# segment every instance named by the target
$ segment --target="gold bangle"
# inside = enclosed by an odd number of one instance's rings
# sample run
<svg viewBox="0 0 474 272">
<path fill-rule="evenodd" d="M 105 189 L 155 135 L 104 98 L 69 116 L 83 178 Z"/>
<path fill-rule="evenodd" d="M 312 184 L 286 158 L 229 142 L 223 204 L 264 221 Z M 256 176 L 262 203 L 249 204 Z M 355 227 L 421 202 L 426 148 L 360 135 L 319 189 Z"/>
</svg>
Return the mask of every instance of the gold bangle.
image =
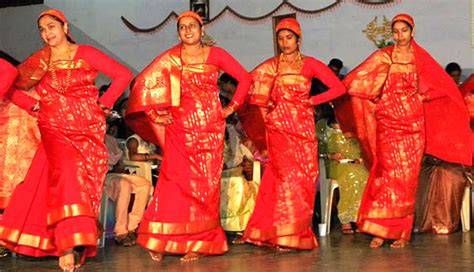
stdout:
<svg viewBox="0 0 474 272">
<path fill-rule="evenodd" d="M 240 105 L 236 102 L 235 101 L 231 101 L 227 106 L 229 108 L 234 112 L 237 110 Z"/>
</svg>

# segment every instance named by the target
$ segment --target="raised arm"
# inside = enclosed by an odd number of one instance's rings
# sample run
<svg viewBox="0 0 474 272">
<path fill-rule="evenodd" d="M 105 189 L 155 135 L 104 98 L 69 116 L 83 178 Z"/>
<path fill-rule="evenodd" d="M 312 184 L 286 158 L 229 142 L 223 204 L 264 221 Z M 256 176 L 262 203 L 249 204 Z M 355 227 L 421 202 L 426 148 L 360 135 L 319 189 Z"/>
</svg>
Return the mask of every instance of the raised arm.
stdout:
<svg viewBox="0 0 474 272">
<path fill-rule="evenodd" d="M 309 76 L 317 78 L 329 88 L 326 92 L 310 97 L 310 101 L 312 105 L 316 105 L 324 103 L 334 99 L 344 94 L 346 90 L 343 84 L 335 74 L 326 65 L 319 61 L 310 57 L 305 63 L 304 69 L 309 72 Z"/>
<path fill-rule="evenodd" d="M 80 54 L 79 58 L 83 58 L 98 71 L 103 73 L 112 79 L 112 83 L 105 93 L 99 98 L 99 102 L 103 105 L 107 107 L 111 108 L 115 102 L 125 90 L 131 81 L 133 76 L 129 69 L 124 66 L 118 62 L 108 56 L 99 50 L 93 47 L 89 46 L 81 46 Z"/>
<path fill-rule="evenodd" d="M 234 110 L 243 103 L 248 92 L 251 82 L 251 76 L 239 62 L 228 53 L 224 50 L 218 47 L 213 47 L 211 53 L 209 62 L 217 64 L 220 68 L 238 81 L 238 85 L 235 93 L 229 105 L 233 105 L 232 106 Z"/>
</svg>

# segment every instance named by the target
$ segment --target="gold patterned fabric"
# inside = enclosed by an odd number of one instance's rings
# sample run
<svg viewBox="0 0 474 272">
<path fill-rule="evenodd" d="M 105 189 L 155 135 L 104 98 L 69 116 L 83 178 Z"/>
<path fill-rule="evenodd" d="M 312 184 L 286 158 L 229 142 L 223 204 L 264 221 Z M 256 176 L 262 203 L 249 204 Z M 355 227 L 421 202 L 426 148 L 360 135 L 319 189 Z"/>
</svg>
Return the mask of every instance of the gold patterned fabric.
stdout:
<svg viewBox="0 0 474 272">
<path fill-rule="evenodd" d="M 99 71 L 84 58 L 78 56 L 85 56 L 90 48 L 79 46 L 75 58 L 70 61 L 56 61 L 49 64 L 49 68 L 35 87 L 39 97 L 41 109 L 38 113 L 37 125 L 41 134 L 41 140 L 24 181 L 17 186 L 11 200 L 11 204 L 5 211 L 0 228 L 0 239 L 5 243 L 7 248 L 19 253 L 37 257 L 42 256 L 59 255 L 65 250 L 80 245 L 88 247 L 88 256 L 95 255 L 97 236 L 96 223 L 102 195 L 102 185 L 108 168 L 107 161 L 107 150 L 104 143 L 105 127 L 104 113 L 97 103 L 99 92 L 94 82 Z M 67 89 L 58 89 L 58 86 L 68 86 Z M 23 80 L 30 81 L 31 77 Z"/>
<path fill-rule="evenodd" d="M 32 159 L 40 141 L 40 136 L 37 124 L 37 119 L 15 105 L 5 99 L 0 99 L 0 190 L 0 209 L 5 209 L 9 202 L 11 196 L 16 185 L 22 182 L 31 164 Z M 30 91 L 30 95 L 38 97 L 34 91 Z"/>
<path fill-rule="evenodd" d="M 220 179 L 223 165 L 223 145 L 225 125 L 218 96 L 217 82 L 219 71 L 218 66 L 207 64 L 184 64 L 182 68 L 180 87 L 180 102 L 179 107 L 171 107 L 169 110 L 173 117 L 174 122 L 166 127 L 164 146 L 164 156 L 160 171 L 160 175 L 153 199 L 148 208 L 139 227 L 138 243 L 148 249 L 157 252 L 185 253 L 189 250 L 207 254 L 221 254 L 228 250 L 224 233 L 219 224 Z"/>
<path fill-rule="evenodd" d="M 413 53 L 411 61 L 398 62 L 397 51 L 382 50 L 377 52 L 356 69 L 344 80 L 348 89 L 349 94 L 359 98 L 362 103 L 372 103 L 373 119 L 370 119 L 370 127 L 357 127 L 366 133 L 368 140 L 372 135 L 376 135 L 370 145 L 374 160 L 370 175 L 361 205 L 358 222 L 362 231 L 381 237 L 391 239 L 404 239 L 409 240 L 413 218 L 416 189 L 425 143 L 424 110 L 418 90 L 418 76 Z M 365 74 L 369 80 L 367 84 L 362 82 Z M 389 71 L 386 76 L 383 71 Z M 369 87 L 374 89 L 365 89 Z"/>
<path fill-rule="evenodd" d="M 247 181 L 242 172 L 242 166 L 229 169 L 222 171 L 221 189 L 220 222 L 224 230 L 236 232 L 244 231 L 250 218 L 255 206 L 255 202 L 258 190 L 258 185 L 253 181 Z"/>
<path fill-rule="evenodd" d="M 319 127 L 326 126 L 325 135 L 321 138 L 325 140 L 326 148 L 326 154 L 333 154 L 338 153 L 342 155 L 345 159 L 340 161 L 336 160 L 326 159 L 327 174 L 328 178 L 336 180 L 339 185 L 340 197 L 338 205 L 338 216 L 342 224 L 346 224 L 352 222 L 356 222 L 363 193 L 365 188 L 369 173 L 364 164 L 360 163 L 361 153 L 358 141 L 354 138 L 348 137 L 339 129 L 327 125 L 327 120 L 323 119 L 318 122 Z M 320 134 L 318 129 L 318 140 Z M 320 140 L 319 145 L 322 144 Z"/>
<path fill-rule="evenodd" d="M 255 208 L 244 234 L 244 240 L 259 245 L 276 245 L 302 249 L 312 249 L 318 246 L 315 236 L 311 229 L 311 222 L 318 171 L 317 160 L 317 143 L 312 108 L 301 102 L 308 98 L 311 80 L 300 71 L 296 73 L 281 74 L 276 71 L 275 60 L 271 59 L 258 67 L 252 74 L 256 77 L 251 95 L 256 98 L 267 97 L 264 101 L 270 98 L 276 106 L 266 114 L 265 121 L 268 153 L 271 160 L 265 171 L 260 187 Z M 275 78 L 271 82 L 270 78 Z"/>
</svg>

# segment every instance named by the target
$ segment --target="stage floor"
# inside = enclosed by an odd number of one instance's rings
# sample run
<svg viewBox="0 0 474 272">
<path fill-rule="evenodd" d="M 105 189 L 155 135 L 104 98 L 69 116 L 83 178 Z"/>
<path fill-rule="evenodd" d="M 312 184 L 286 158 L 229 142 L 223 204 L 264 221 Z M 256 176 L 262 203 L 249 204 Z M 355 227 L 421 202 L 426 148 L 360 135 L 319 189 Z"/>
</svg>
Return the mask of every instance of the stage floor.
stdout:
<svg viewBox="0 0 474 272">
<path fill-rule="evenodd" d="M 320 248 L 313 251 L 290 253 L 276 253 L 272 248 L 263 248 L 250 245 L 231 245 L 228 253 L 222 256 L 207 257 L 191 263 L 181 263 L 178 256 L 166 256 L 161 263 L 154 263 L 143 249 L 138 246 L 127 248 L 116 246 L 113 241 L 109 240 L 105 248 L 101 250 L 96 258 L 90 259 L 84 268 L 78 271 L 122 271 L 126 272 L 151 271 L 202 272 L 225 271 L 279 272 L 320 271 L 416 271 L 474 271 L 474 250 L 471 245 L 474 237 L 473 232 L 466 233 L 458 232 L 449 236 L 419 235 L 414 235 L 411 245 L 407 248 L 401 249 L 392 249 L 387 245 L 378 249 L 372 249 L 368 248 L 370 237 L 363 234 L 349 235 L 343 235 L 338 232 L 334 232 L 329 236 L 319 238 Z M 33 260 L 23 257 L 13 258 L 9 256 L 0 259 L 0 271 L 59 271 L 56 258 Z"/>
</svg>

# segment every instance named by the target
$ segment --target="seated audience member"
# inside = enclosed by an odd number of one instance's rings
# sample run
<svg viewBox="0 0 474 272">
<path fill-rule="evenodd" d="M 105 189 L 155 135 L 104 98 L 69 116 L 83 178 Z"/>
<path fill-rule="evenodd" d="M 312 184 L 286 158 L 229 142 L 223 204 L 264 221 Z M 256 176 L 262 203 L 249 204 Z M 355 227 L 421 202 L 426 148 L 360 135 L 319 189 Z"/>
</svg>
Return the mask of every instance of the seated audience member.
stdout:
<svg viewBox="0 0 474 272">
<path fill-rule="evenodd" d="M 460 212 L 464 194 L 465 188 L 470 185 L 468 178 L 472 173 L 471 167 L 456 163 L 442 160 L 429 154 L 425 154 L 422 161 L 422 165 L 417 192 L 414 227 L 414 231 L 421 233 L 444 234 L 449 234 L 458 230 L 460 225 Z M 472 124 L 473 109 L 469 110 L 469 100 L 467 94 L 470 93 L 466 89 L 469 79 L 466 82 L 467 84 L 461 84 L 460 79 L 462 74 L 461 67 L 456 63 L 452 62 L 445 67 L 445 71 L 452 77 L 455 82 L 459 87 L 460 91 L 464 98 L 471 117 L 471 126 Z"/>
<path fill-rule="evenodd" d="M 258 189 L 258 184 L 253 181 L 257 179 L 253 175 L 253 164 L 254 156 L 247 146 L 242 143 L 241 137 L 233 124 L 227 124 L 224 152 L 224 169 L 222 173 L 221 186 L 221 205 L 220 212 L 221 224 L 224 230 L 232 232 L 242 232 L 245 228 L 255 205 L 255 201 Z"/>
<path fill-rule="evenodd" d="M 462 70 L 459 64 L 455 62 L 450 62 L 445 68 L 445 70 L 449 75 L 454 80 L 457 85 L 459 85 L 463 82 L 460 81 L 462 74 Z"/>
<path fill-rule="evenodd" d="M 116 208 L 115 213 L 116 221 L 114 229 L 115 240 L 117 244 L 128 247 L 134 245 L 136 240 L 136 230 L 144 212 L 149 199 L 152 182 L 139 175 L 131 174 L 126 170 L 127 166 L 122 164 L 122 159 L 124 154 L 120 147 L 119 141 L 115 136 L 118 130 L 116 126 L 110 126 L 106 138 L 106 142 L 109 152 L 109 166 L 111 169 L 107 175 L 105 192 L 110 199 L 116 202 Z M 135 152 L 139 147 L 135 146 L 136 137 L 130 143 L 130 137 L 127 143 L 129 155 L 127 157 L 133 160 L 144 161 L 155 159 L 161 159 L 161 156 L 156 154 L 145 155 Z M 132 193 L 134 193 L 134 198 L 132 207 L 129 213 L 129 209 Z M 132 150 L 132 154 L 130 156 L 130 150 Z"/>
</svg>

